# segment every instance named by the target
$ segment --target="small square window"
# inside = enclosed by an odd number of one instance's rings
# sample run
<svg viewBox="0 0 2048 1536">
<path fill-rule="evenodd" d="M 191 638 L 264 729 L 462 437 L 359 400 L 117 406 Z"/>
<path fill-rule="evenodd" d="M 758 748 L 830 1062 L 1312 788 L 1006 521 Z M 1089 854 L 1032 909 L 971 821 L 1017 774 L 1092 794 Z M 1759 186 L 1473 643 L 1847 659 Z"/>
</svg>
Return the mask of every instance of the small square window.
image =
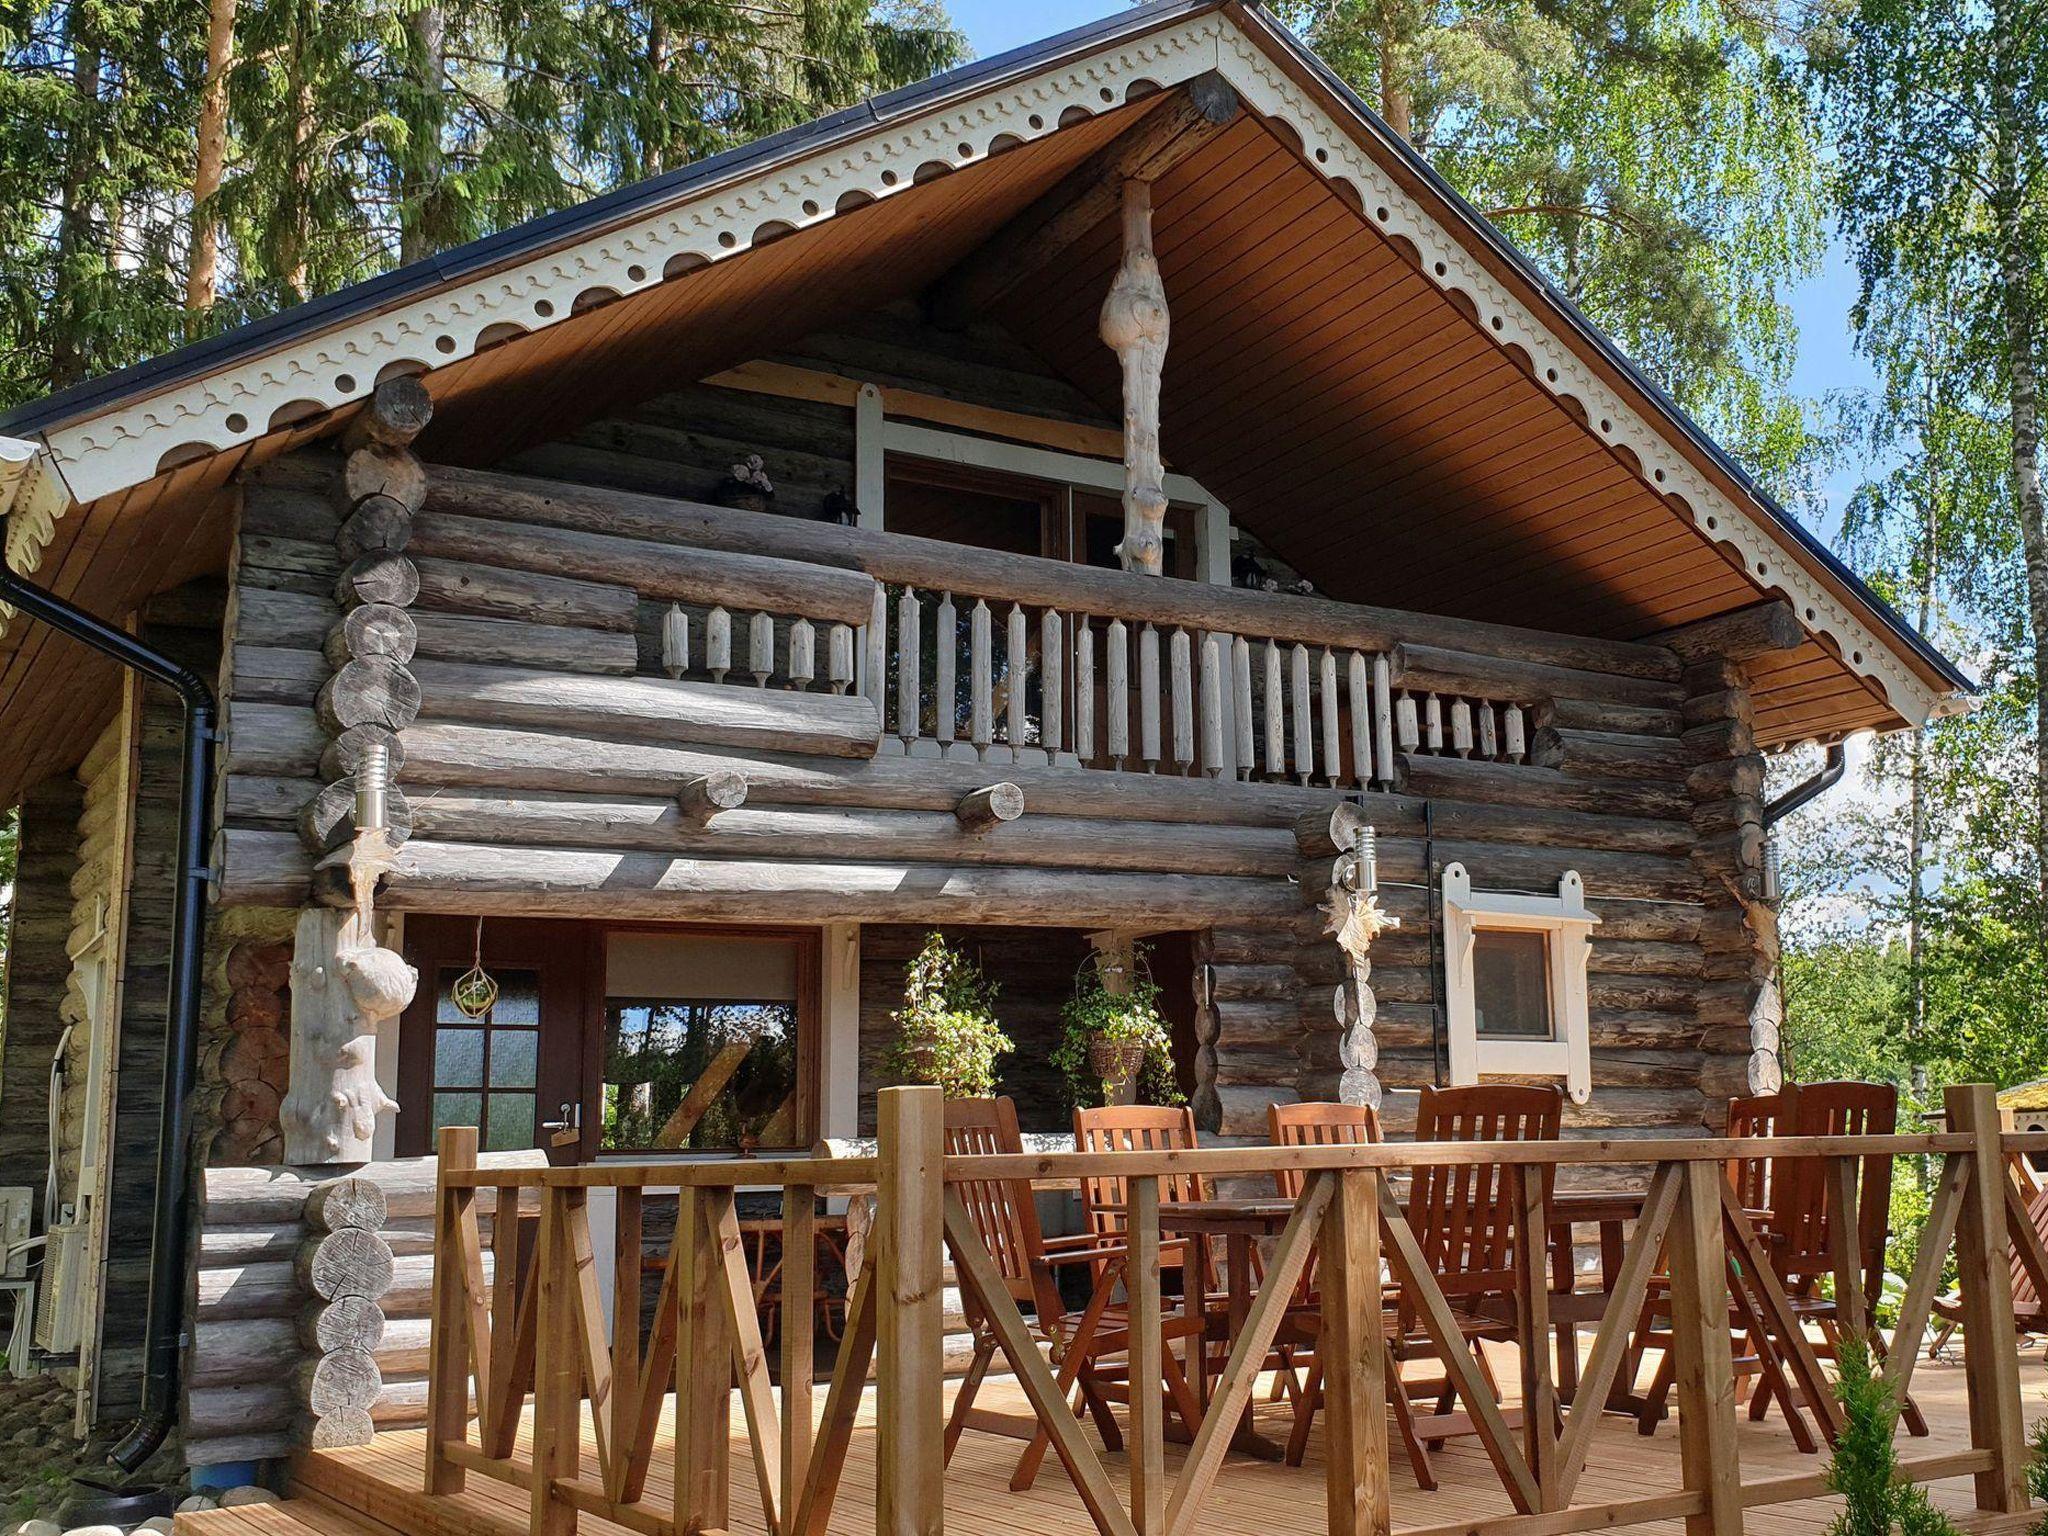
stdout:
<svg viewBox="0 0 2048 1536">
<path fill-rule="evenodd" d="M 1549 971 L 1550 940 L 1546 932 L 1482 928 L 1475 930 L 1473 950 L 1473 991 L 1476 1033 L 1482 1039 L 1550 1040 L 1555 1038 Z"/>
</svg>

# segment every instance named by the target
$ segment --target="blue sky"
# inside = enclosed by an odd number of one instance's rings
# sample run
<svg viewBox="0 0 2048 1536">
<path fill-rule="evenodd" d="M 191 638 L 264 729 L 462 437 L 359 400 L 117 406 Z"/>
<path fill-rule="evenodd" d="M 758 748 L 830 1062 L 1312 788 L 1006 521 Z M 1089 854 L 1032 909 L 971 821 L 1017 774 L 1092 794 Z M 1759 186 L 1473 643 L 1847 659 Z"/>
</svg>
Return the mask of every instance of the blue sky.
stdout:
<svg viewBox="0 0 2048 1536">
<path fill-rule="evenodd" d="M 1811 398 L 1868 387 L 1876 382 L 1869 366 L 1853 349 L 1848 316 L 1856 291 L 1855 272 L 1842 251 L 1832 248 L 1822 271 L 1793 289 L 1790 298 L 1800 330 L 1800 353 L 1791 385 L 1800 394 Z M 984 58 L 1105 16 L 1120 8 L 1115 0 L 949 0 L 948 11 L 967 35 L 976 55 Z M 1862 475 L 1854 464 L 1838 469 L 1826 484 L 1832 515 L 1820 532 L 1831 539 L 1836 532 L 1839 510 Z"/>
</svg>

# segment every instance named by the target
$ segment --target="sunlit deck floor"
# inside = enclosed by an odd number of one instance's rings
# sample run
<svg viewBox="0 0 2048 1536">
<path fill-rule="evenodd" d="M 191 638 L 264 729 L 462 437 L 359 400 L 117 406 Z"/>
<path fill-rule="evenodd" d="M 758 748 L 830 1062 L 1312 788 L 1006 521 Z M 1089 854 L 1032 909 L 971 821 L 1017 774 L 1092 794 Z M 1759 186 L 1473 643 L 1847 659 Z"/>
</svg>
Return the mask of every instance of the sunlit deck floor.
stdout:
<svg viewBox="0 0 2048 1536">
<path fill-rule="evenodd" d="M 526 1496 L 521 1489 L 472 1473 L 462 1494 L 432 1499 L 421 1493 L 424 1431 L 382 1432 L 371 1446 L 307 1453 L 299 1466 L 297 1489 L 417 1536 L 504 1536 L 526 1530 Z M 946 1523 L 955 1531 L 1026 1536 L 1092 1536 L 1093 1528 L 1057 1460 L 1050 1458 L 1031 1492 L 1012 1494 L 1007 1485 L 1020 1443 L 971 1432 L 965 1436 L 946 1479 Z M 1325 1530 L 1319 1424 L 1306 1467 L 1290 1468 L 1232 1455 L 1226 1461 L 1199 1527 L 1203 1532 L 1312 1536 Z M 1453 1440 L 1435 1457 L 1442 1488 L 1422 1492 L 1397 1451 L 1392 1476 L 1395 1531 L 1506 1514 L 1511 1508 L 1477 1441 Z M 1640 1437 L 1632 1420 L 1611 1416 L 1603 1420 L 1574 1504 L 1591 1505 L 1678 1490 L 1680 1424 L 1668 1419 L 1653 1437 Z M 1921 1361 L 1912 1386 L 1933 1430 L 1928 1439 L 1900 1438 L 1901 1456 L 1913 1458 L 1968 1449 L 1964 1363 Z M 848 1536 L 873 1532 L 873 1390 L 869 1390 L 829 1529 Z M 1776 1411 L 1762 1424 L 1740 1415 L 1739 1440 L 1745 1481 L 1820 1472 L 1825 1457 L 1799 1455 Z M 1744 1529 L 1766 1536 L 1822 1532 L 1840 1504 L 1824 1497 L 1749 1509 Z M 735 1403 L 731 1523 L 734 1532 L 763 1531 L 752 1465 Z M 2025 1519 L 1978 1523 L 1972 1517 L 1971 1481 L 1961 1476 L 1928 1485 L 1936 1501 L 1972 1530 L 2023 1531 Z M 2048 1414 L 2048 1368 L 2037 1345 L 2022 1356 L 2022 1385 L 2029 1421 Z M 670 1418 L 664 1414 L 648 1498 L 665 1509 L 670 1495 Z M 1021 1408 L 1021 1392 L 1005 1380 L 984 1387 L 984 1405 Z M 1285 1405 L 1261 1405 L 1261 1427 L 1284 1438 L 1287 1417 Z M 593 1536 L 629 1536 L 621 1526 L 585 1514 L 579 1528 Z M 1112 1478 L 1124 1482 L 1128 1463 L 1118 1454 L 1105 1459 Z M 1631 1528 L 1679 1536 L 1682 1521 Z M 596 1466 L 585 1434 L 585 1475 L 596 1480 Z M 1183 1448 L 1168 1446 L 1169 1467 L 1177 1467 Z M 530 1450 L 522 1429 L 519 1455 Z"/>
</svg>

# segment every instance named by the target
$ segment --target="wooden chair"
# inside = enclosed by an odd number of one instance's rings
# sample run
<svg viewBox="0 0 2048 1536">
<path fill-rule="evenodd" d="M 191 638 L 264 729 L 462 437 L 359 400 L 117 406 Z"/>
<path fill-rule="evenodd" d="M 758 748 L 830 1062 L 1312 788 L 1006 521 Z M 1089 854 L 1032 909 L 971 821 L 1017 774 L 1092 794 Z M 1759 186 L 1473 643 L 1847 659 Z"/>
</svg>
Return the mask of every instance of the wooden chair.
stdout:
<svg viewBox="0 0 2048 1536">
<path fill-rule="evenodd" d="M 2048 1311 L 2029 1266 L 2015 1245 L 2009 1273 L 2015 1323 L 2021 1334 L 2048 1334 Z M 2048 1183 L 2037 1174 L 2024 1154 L 2011 1154 L 2010 1163 L 2019 1178 L 2021 1188 L 2031 1191 L 2026 1200 L 2027 1217 L 2038 1238 L 2048 1246 Z M 1934 1314 L 1941 1319 L 1941 1326 L 1927 1347 L 1930 1360 L 1938 1357 L 1962 1322 L 1960 1294 L 1952 1292 L 1933 1302 Z"/>
<path fill-rule="evenodd" d="M 1778 1350 L 1747 1297 L 1731 1259 L 1729 1268 L 1730 1326 L 1738 1392 L 1753 1379 L 1748 1406 L 1753 1420 L 1762 1420 L 1773 1397 L 1779 1401 L 1798 1450 L 1811 1455 L 1820 1444 L 1804 1415 Z M 1660 1361 L 1650 1387 L 1638 1405 L 1638 1432 L 1651 1435 L 1666 1414 L 1676 1368 L 1670 1324 L 1670 1286 L 1663 1254 L 1648 1285 L 1630 1355 L 1632 1379 L 1649 1350 L 1660 1351 Z M 1727 1111 L 1728 1137 L 1739 1138 L 1790 1134 L 1796 1089 L 1788 1084 L 1780 1092 L 1731 1099 Z M 1770 1204 L 1778 1182 L 1774 1160 L 1764 1157 L 1739 1157 L 1728 1160 L 1725 1173 L 1743 1208 L 1750 1213 L 1768 1242 Z"/>
<path fill-rule="evenodd" d="M 1121 1448 L 1121 1432 L 1108 1405 L 1138 1390 L 1163 1390 L 1190 1437 L 1199 1424 L 1200 1407 L 1173 1353 L 1164 1352 L 1163 1383 L 1140 1384 L 1128 1380 L 1129 1313 L 1116 1298 L 1128 1253 L 1121 1242 L 1096 1232 L 1049 1240 L 1043 1233 L 1029 1180 L 966 1181 L 955 1186 L 1012 1299 L 1029 1312 L 1048 1349 L 1062 1390 L 1077 1391 L 1109 1450 Z M 963 1302 L 974 1337 L 973 1355 L 954 1402 L 945 1433 L 944 1452 L 949 1461 L 962 1433 L 968 1428 L 1028 1441 L 1010 1484 L 1018 1492 L 1030 1488 L 1050 1443 L 1035 1415 L 999 1413 L 974 1404 L 998 1347 L 980 1299 L 963 1289 Z M 1012 1099 L 951 1100 L 945 1105 L 944 1144 L 948 1155 L 1020 1153 L 1024 1148 Z M 1071 1311 L 1060 1294 L 1059 1269 L 1087 1265 L 1092 1278 L 1088 1302 L 1078 1314 Z M 1200 1334 L 1201 1315 L 1165 1312 L 1161 1332 L 1170 1341 Z"/>
<path fill-rule="evenodd" d="M 1384 1140 L 1378 1114 L 1369 1107 L 1335 1103 L 1304 1102 L 1269 1106 L 1271 1143 L 1279 1147 L 1376 1144 Z M 1405 1392 L 1398 1360 L 1391 1349 L 1386 1354 L 1386 1394 L 1389 1411 L 1420 1487 L 1432 1491 L 1438 1486 L 1427 1451 L 1415 1431 L 1412 1407 Z M 1286 1447 L 1286 1462 L 1297 1467 L 1304 1461 L 1313 1418 L 1323 1401 L 1323 1368 L 1319 1356 L 1306 1359 L 1306 1377 L 1295 1403 L 1295 1420 Z M 1312 1350 L 1319 1334 L 1321 1306 L 1313 1255 L 1289 1311 L 1284 1337 Z M 1275 1169 L 1276 1191 L 1284 1199 L 1299 1200 L 1306 1178 L 1299 1169 Z M 1395 1325 L 1391 1313 L 1386 1320 L 1390 1333 Z"/>
<path fill-rule="evenodd" d="M 1419 1246 L 1474 1355 L 1482 1377 L 1497 1390 L 1480 1341 L 1512 1342 L 1523 1348 L 1550 1348 L 1549 1341 L 1520 1340 L 1514 1322 L 1521 1225 L 1515 1177 L 1505 1163 L 1416 1166 L 1406 1210 Z M 1442 1089 L 1425 1086 L 1421 1091 L 1415 1135 L 1416 1142 L 1556 1140 L 1561 1129 L 1562 1093 L 1551 1085 L 1484 1084 Z M 1421 1388 L 1439 1392 L 1434 1414 L 1416 1419 L 1413 1430 L 1431 1450 L 1452 1435 L 1473 1433 L 1468 1415 L 1454 1411 L 1456 1391 L 1448 1377 L 1437 1383 L 1404 1383 L 1405 1393 Z M 1421 1329 L 1413 1300 L 1404 1294 L 1397 1305 L 1393 1352 L 1404 1359 L 1423 1351 L 1441 1358 L 1434 1341 Z M 1554 1175 L 1547 1165 L 1540 1172 L 1546 1204 Z M 1540 1256 L 1532 1266 L 1540 1276 L 1548 1267 Z M 1532 1239 L 1547 1244 L 1547 1228 Z"/>
</svg>

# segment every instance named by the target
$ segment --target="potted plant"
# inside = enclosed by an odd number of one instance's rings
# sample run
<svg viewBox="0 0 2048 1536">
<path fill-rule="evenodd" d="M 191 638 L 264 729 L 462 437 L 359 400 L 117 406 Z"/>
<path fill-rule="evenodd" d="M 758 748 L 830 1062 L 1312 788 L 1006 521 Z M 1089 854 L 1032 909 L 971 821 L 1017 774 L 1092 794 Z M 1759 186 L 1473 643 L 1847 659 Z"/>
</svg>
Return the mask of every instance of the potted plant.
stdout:
<svg viewBox="0 0 2048 1536">
<path fill-rule="evenodd" d="M 1073 1101 L 1082 1108 L 1111 1102 L 1125 1084 L 1135 1079 L 1137 1096 L 1143 1102 L 1172 1105 L 1183 1101 L 1176 1085 L 1168 1027 L 1158 1009 L 1160 989 L 1138 963 L 1143 951 L 1134 950 L 1130 968 L 1088 964 L 1077 977 L 1075 994 L 1062 1008 L 1063 1031 L 1051 1060 L 1066 1078 Z"/>
<path fill-rule="evenodd" d="M 951 946 L 940 932 L 933 931 L 907 968 L 904 1006 L 891 1014 L 897 1030 L 884 1064 L 901 1081 L 938 1086 L 948 1098 L 990 1097 L 995 1092 L 997 1060 L 1015 1047 L 999 1026 L 992 1006 L 997 990 L 974 963 Z"/>
</svg>

